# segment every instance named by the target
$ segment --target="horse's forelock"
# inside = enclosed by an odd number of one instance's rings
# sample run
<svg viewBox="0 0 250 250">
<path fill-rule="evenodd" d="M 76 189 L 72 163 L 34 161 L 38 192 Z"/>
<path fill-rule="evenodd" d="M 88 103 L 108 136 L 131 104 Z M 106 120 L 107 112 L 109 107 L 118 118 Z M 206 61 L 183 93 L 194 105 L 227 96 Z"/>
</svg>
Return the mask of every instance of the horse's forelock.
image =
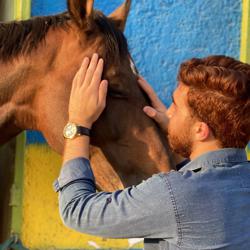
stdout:
<svg viewBox="0 0 250 250">
<path fill-rule="evenodd" d="M 125 37 L 122 32 L 115 25 L 112 21 L 112 20 L 107 17 L 100 12 L 99 11 L 95 11 L 93 16 L 94 20 L 94 22 L 97 26 L 99 30 L 102 34 L 104 39 L 103 38 L 105 48 L 104 49 L 105 53 L 105 57 L 109 59 L 108 61 L 115 61 L 113 62 L 120 61 L 118 60 L 125 57 L 129 54 L 127 41 Z"/>
</svg>

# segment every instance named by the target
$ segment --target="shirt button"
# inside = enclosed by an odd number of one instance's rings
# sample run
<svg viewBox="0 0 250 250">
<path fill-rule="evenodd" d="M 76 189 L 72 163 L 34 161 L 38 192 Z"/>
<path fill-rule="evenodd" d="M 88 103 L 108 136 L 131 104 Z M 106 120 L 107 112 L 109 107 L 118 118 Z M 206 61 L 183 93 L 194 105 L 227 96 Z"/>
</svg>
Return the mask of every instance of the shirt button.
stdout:
<svg viewBox="0 0 250 250">
<path fill-rule="evenodd" d="M 106 203 L 111 203 L 112 199 L 111 197 L 110 197 L 106 199 Z"/>
</svg>

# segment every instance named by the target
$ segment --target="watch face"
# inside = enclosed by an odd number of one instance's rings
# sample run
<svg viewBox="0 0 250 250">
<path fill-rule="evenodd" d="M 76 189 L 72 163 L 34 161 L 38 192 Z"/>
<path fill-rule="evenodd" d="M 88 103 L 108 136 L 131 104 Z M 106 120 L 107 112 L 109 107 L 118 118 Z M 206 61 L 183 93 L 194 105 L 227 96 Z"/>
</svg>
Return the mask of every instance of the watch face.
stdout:
<svg viewBox="0 0 250 250">
<path fill-rule="evenodd" d="M 71 139 L 75 137 L 77 133 L 77 126 L 73 123 L 68 123 L 65 127 L 63 133 L 64 137 L 68 139 Z"/>
</svg>

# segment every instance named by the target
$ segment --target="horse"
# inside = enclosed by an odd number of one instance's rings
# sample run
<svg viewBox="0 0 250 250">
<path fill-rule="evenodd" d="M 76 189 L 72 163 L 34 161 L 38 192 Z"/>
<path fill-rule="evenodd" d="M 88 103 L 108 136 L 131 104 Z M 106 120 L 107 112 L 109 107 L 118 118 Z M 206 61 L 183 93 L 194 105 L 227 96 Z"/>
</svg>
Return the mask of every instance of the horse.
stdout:
<svg viewBox="0 0 250 250">
<path fill-rule="evenodd" d="M 0 144 L 3 144 L 26 129 L 41 131 L 51 148 L 60 154 L 63 153 L 64 139 L 62 135 L 63 128 L 68 120 L 68 104 L 72 81 L 84 57 L 90 57 L 95 51 L 104 59 L 105 63 L 103 78 L 109 81 L 106 109 L 92 128 L 91 147 L 91 163 L 96 180 L 97 187 L 101 190 L 112 191 L 136 184 L 156 173 L 170 171 L 174 163 L 174 158 L 168 146 L 166 137 L 155 123 L 142 112 L 142 108 L 149 104 L 149 100 L 137 84 L 138 73 L 128 49 L 127 41 L 123 33 L 131 4 L 131 0 L 127 0 L 110 15 L 106 16 L 101 12 L 93 8 L 94 0 L 67 0 L 68 11 L 60 14 L 42 17 L 34 17 L 28 20 L 0 23 L 0 127 L 1 133 Z"/>
</svg>

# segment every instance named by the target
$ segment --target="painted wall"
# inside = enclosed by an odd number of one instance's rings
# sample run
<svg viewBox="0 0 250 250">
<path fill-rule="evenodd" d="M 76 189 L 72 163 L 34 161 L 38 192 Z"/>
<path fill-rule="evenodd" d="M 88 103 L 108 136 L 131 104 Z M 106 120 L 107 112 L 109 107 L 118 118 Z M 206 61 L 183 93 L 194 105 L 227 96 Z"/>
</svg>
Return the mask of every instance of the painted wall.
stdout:
<svg viewBox="0 0 250 250">
<path fill-rule="evenodd" d="M 134 0 L 132 6 L 125 33 L 127 37 L 131 53 L 141 74 L 150 82 L 165 104 L 169 104 L 171 95 L 176 83 L 176 75 L 179 64 L 184 60 L 193 57 L 202 57 L 211 54 L 224 54 L 239 58 L 240 46 L 241 6 L 241 0 L 198 0 L 142 0 L 138 1 Z M 60 157 L 54 153 L 44 144 L 44 140 L 39 133 L 29 132 L 27 136 L 27 144 L 25 158 L 23 213 L 22 240 L 25 246 L 33 248 L 82 248 L 87 249 L 91 247 L 116 248 L 143 247 L 134 241 L 122 240 L 110 240 L 89 236 L 85 236 L 74 232 L 64 227 L 61 222 L 58 213 L 57 195 L 52 191 L 52 182 L 58 175 L 60 167 Z M 65 0 L 52 1 L 48 0 L 32 0 L 31 16 L 53 14 L 66 10 Z M 96 0 L 95 6 L 107 14 L 112 12 L 123 0 Z"/>
</svg>

